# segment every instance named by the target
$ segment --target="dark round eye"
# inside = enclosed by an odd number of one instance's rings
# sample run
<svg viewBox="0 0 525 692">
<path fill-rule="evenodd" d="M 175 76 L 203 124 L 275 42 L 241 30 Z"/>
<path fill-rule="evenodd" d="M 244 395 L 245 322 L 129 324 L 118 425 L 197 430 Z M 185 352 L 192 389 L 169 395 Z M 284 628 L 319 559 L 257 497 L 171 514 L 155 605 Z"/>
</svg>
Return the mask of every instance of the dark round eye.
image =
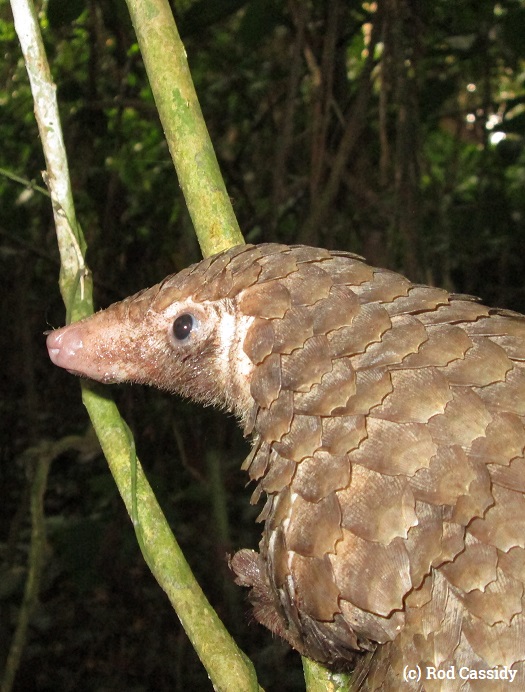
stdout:
<svg viewBox="0 0 525 692">
<path fill-rule="evenodd" d="M 195 325 L 195 320 L 194 316 L 188 313 L 184 313 L 176 318 L 173 324 L 173 334 L 177 340 L 182 341 L 188 338 L 191 332 Z"/>
</svg>

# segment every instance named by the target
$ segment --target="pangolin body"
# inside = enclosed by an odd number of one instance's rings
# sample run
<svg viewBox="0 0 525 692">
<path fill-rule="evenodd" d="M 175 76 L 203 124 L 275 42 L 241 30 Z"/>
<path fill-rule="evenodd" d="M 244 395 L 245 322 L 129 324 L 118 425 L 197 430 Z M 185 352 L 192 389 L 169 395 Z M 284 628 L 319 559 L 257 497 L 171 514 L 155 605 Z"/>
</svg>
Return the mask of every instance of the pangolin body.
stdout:
<svg viewBox="0 0 525 692">
<path fill-rule="evenodd" d="M 452 689 L 480 689 L 488 679 L 513 681 L 513 689 L 525 689 L 525 316 L 488 308 L 471 299 L 431 287 L 415 285 L 395 272 L 370 267 L 354 255 L 307 247 L 267 244 L 236 247 L 199 263 L 83 321 L 48 335 L 50 358 L 59 366 L 102 382 L 133 381 L 154 385 L 234 411 L 255 443 L 243 466 L 257 484 L 253 499 L 267 497 L 261 517 L 266 522 L 259 553 L 243 549 L 230 561 L 240 583 L 250 587 L 255 617 L 305 655 L 330 664 L 357 658 L 357 675 L 364 689 Z"/>
</svg>

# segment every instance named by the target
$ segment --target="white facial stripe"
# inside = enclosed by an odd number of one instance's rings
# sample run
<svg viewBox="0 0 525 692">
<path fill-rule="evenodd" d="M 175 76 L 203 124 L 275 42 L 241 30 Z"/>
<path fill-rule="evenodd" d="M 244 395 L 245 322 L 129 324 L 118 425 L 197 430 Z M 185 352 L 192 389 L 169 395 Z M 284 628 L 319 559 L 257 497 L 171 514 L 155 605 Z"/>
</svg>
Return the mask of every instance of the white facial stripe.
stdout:
<svg viewBox="0 0 525 692">
<path fill-rule="evenodd" d="M 217 354 L 217 361 L 226 378 L 229 378 L 233 385 L 232 389 L 235 393 L 235 397 L 240 396 L 240 405 L 245 410 L 249 409 L 250 395 L 250 379 L 253 368 L 253 364 L 243 350 L 243 344 L 248 330 L 254 319 L 253 317 L 234 315 L 226 310 L 222 310 L 217 323 L 217 330 L 220 345 Z"/>
</svg>

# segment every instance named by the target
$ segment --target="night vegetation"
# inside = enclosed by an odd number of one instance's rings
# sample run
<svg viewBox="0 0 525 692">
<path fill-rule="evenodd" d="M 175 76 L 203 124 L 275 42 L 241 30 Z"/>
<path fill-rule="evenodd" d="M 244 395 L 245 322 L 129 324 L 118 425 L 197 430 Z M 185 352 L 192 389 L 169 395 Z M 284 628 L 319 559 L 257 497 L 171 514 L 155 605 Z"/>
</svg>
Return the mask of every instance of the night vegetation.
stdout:
<svg viewBox="0 0 525 692">
<path fill-rule="evenodd" d="M 525 2 L 518 0 L 423 3 L 409 0 L 302 2 L 278 0 L 182 0 L 172 4 L 206 122 L 237 219 L 247 242 L 300 242 L 357 252 L 376 264 L 405 272 L 411 279 L 478 296 L 486 303 L 525 312 L 524 263 L 525 233 L 525 154 L 523 144 L 525 113 Z M 57 283 L 60 265 L 50 202 L 41 173 L 45 166 L 27 76 L 8 3 L 0 6 L 0 106 L 0 299 L 4 326 L 1 333 L 0 462 L 0 659 L 3 668 L 19 617 L 30 560 L 39 560 L 39 600 L 33 611 L 13 690 L 207 690 L 211 684 L 168 602 L 144 563 L 131 525 L 81 403 L 77 382 L 48 362 L 43 332 L 66 321 Z M 104 307 L 201 258 L 190 216 L 176 176 L 124 0 L 51 0 L 41 3 L 40 22 L 58 96 L 78 218 L 87 240 L 96 307 Z M 225 556 L 240 547 L 256 547 L 260 532 L 240 465 L 249 449 L 233 419 L 142 388 L 116 387 L 111 390 L 134 436 L 146 473 L 200 584 L 236 641 L 254 662 L 261 686 L 268 690 L 301 690 L 305 685 L 299 657 L 251 620 L 244 590 L 234 587 Z M 43 503 L 46 534 L 41 554 L 31 553 L 30 509 L 37 459 L 50 464 Z"/>
</svg>

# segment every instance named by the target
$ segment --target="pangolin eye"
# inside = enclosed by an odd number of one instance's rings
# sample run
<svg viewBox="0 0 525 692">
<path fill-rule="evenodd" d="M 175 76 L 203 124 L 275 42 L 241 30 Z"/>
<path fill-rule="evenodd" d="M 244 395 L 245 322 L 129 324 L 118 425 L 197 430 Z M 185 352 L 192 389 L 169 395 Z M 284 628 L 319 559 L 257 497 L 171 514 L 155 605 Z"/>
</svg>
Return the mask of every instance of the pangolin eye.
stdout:
<svg viewBox="0 0 525 692">
<path fill-rule="evenodd" d="M 173 324 L 173 333 L 175 338 L 179 341 L 183 341 L 188 338 L 196 324 L 196 320 L 192 314 L 188 313 L 184 313 L 176 318 Z"/>
</svg>

